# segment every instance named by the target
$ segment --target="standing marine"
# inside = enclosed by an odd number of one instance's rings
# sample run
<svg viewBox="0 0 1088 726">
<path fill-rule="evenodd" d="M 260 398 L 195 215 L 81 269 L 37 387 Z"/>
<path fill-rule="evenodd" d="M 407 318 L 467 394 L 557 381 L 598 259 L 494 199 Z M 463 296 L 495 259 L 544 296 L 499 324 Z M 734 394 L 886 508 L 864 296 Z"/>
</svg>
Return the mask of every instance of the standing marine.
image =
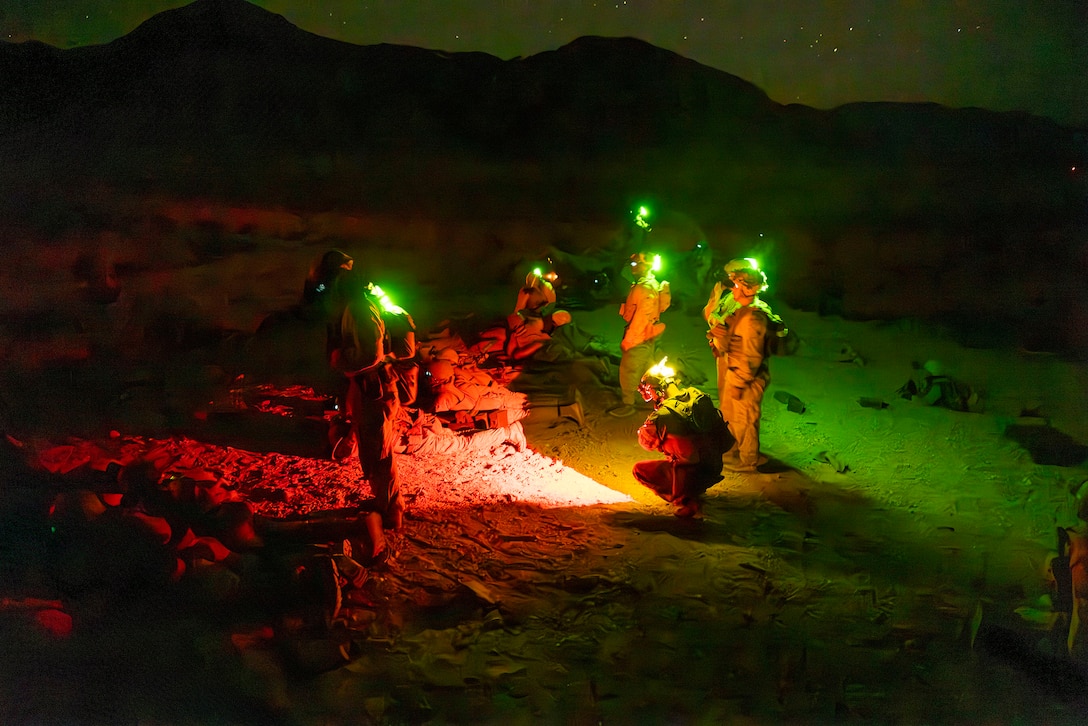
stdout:
<svg viewBox="0 0 1088 726">
<path fill-rule="evenodd" d="M 657 340 L 667 326 L 660 321 L 660 316 L 671 304 L 670 282 L 657 279 L 654 272 L 656 258 L 643 253 L 635 253 L 629 261 L 634 281 L 619 312 L 626 324 L 621 342 L 621 357 L 618 374 L 621 397 L 621 405 L 609 411 L 612 416 L 624 417 L 633 414 L 635 399 L 642 376 L 654 363 L 658 357 Z"/>
<path fill-rule="evenodd" d="M 725 462 L 726 469 L 741 472 L 754 472 L 761 463 L 759 433 L 763 395 L 770 380 L 766 340 L 772 314 L 768 306 L 759 299 L 758 294 L 767 288 L 767 278 L 754 259 L 746 258 L 727 263 L 726 270 L 731 289 L 725 294 L 723 283 L 719 305 L 713 310 L 704 309 L 710 329 L 707 335 L 716 360 L 719 407 L 736 441 Z"/>
<path fill-rule="evenodd" d="M 414 338 L 397 345 L 392 344 L 382 312 L 381 298 L 357 271 L 340 277 L 337 293 L 342 296 L 343 308 L 337 339 L 330 355 L 330 365 L 348 379 L 347 412 L 358 450 L 358 457 L 363 477 L 369 482 L 374 498 L 374 510 L 380 514 L 384 529 L 399 529 L 403 522 L 404 505 L 401 497 L 393 448 L 396 441 L 395 422 L 400 409 L 396 363 L 408 361 L 415 355 Z"/>
</svg>

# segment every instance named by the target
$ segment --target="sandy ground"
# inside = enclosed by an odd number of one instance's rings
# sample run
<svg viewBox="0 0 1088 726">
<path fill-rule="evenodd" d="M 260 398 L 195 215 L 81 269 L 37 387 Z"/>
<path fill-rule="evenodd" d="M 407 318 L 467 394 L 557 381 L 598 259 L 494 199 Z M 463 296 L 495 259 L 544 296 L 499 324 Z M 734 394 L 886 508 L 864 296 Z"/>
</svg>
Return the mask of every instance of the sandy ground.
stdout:
<svg viewBox="0 0 1088 726">
<path fill-rule="evenodd" d="M 33 488 L 10 479 L 5 492 L 5 566 L 12 578 L 1 620 L 8 644 L 0 663 L 0 716 L 7 723 L 723 723 L 728 722 L 1083 723 L 1088 669 L 1065 655 L 1062 625 L 1052 606 L 1048 566 L 1058 527 L 1078 527 L 1076 495 L 1088 477 L 1084 462 L 1040 463 L 1008 432 L 1045 429 L 1087 442 L 1085 368 L 1053 356 L 961 348 L 935 331 L 904 324 L 850 322 L 783 310 L 803 344 L 794 356 L 773 359 L 761 434 L 769 473 L 728 475 L 710 491 L 703 519 L 684 522 L 630 477 L 631 464 L 646 457 L 634 437 L 642 416 L 616 420 L 605 412 L 617 399 L 615 389 L 581 379 L 585 424 L 541 410 L 525 422 L 529 447 L 399 458 L 410 511 L 405 529 L 390 536 L 392 558 L 371 570 L 331 628 L 289 630 L 269 612 L 234 598 L 235 587 L 210 574 L 186 591 L 95 592 L 74 597 L 50 589 L 50 549 L 21 506 L 40 503 Z M 113 420 L 115 436 L 65 435 L 96 412 L 81 410 L 64 389 L 74 380 L 51 380 L 52 396 L 39 391 L 38 404 L 61 418 L 22 437 L 25 453 L 67 444 L 90 459 L 121 458 L 163 446 L 217 477 L 267 518 L 355 506 L 365 495 L 354 464 L 242 445 L 242 438 L 163 437 L 135 399 Z M 961 413 L 896 396 L 914 361 L 935 360 L 985 394 L 983 413 Z M 664 349 L 708 393 L 714 388 L 701 319 L 679 310 L 668 313 Z M 575 325 L 617 346 L 621 320 L 611 306 L 574 313 Z M 71 633 L 60 636 L 41 614 L 54 609 L 72 617 Z M 785 391 L 805 402 L 800 414 L 774 398 Z M 31 392 L 9 392 L 8 406 L 23 405 Z M 56 606 L 16 607 L 28 595 Z M 886 409 L 862 407 L 862 397 L 883 399 Z"/>
</svg>

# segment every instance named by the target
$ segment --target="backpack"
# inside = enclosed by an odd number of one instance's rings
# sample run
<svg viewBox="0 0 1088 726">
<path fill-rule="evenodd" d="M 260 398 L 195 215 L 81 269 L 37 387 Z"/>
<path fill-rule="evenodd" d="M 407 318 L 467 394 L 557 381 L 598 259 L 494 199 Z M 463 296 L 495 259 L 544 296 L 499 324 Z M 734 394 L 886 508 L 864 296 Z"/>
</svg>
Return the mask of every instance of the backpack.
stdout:
<svg viewBox="0 0 1088 726">
<path fill-rule="evenodd" d="M 734 439 L 719 409 L 715 406 L 710 396 L 694 388 L 689 388 L 662 403 L 662 407 L 676 414 L 690 429 L 691 435 L 706 435 L 721 446 L 723 451 L 731 448 Z"/>
<path fill-rule="evenodd" d="M 751 307 L 764 313 L 768 320 L 767 331 L 764 340 L 764 353 L 766 357 L 791 355 L 796 352 L 799 342 L 797 336 L 791 332 L 781 317 L 774 312 L 766 302 L 761 299 L 757 299 L 751 303 Z"/>
</svg>

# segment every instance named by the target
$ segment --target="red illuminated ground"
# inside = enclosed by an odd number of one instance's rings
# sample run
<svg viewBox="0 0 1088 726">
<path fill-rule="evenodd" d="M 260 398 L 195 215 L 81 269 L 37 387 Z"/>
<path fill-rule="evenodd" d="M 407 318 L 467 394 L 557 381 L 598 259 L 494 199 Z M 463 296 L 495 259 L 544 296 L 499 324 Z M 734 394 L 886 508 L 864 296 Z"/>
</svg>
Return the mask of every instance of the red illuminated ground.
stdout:
<svg viewBox="0 0 1088 726">
<path fill-rule="evenodd" d="M 728 475 L 710 491 L 704 519 L 683 522 L 630 479 L 630 466 L 644 456 L 633 435 L 641 418 L 615 419 L 604 413 L 616 400 L 615 390 L 581 377 L 586 422 L 540 414 L 525 422 L 529 446 L 399 459 L 409 511 L 405 529 L 389 536 L 391 558 L 370 573 L 330 630 L 300 631 L 232 599 L 228 574 L 189 582 L 185 600 L 148 593 L 59 592 L 52 586 L 50 550 L 6 541 L 12 598 L 36 597 L 55 606 L 3 611 L 6 654 L 0 662 L 0 702 L 7 722 L 559 723 L 870 722 L 1078 723 L 1082 676 L 1062 658 L 1047 571 L 1057 527 L 1078 525 L 1076 495 L 1088 475 L 1083 465 L 1041 464 L 1005 433 L 1011 424 L 1046 425 L 1086 442 L 1084 369 L 1051 355 L 963 348 L 932 331 L 785 311 L 804 344 L 796 356 L 772 360 L 773 383 L 765 402 L 763 441 L 775 471 L 751 476 Z M 35 379 L 8 372 L 7 405 L 33 425 L 12 432 L 31 453 L 71 446 L 71 455 L 126 460 L 156 447 L 193 469 L 207 470 L 266 517 L 278 518 L 354 506 L 368 495 L 354 465 L 275 449 L 308 442 L 282 437 L 261 441 L 252 431 L 221 429 L 213 437 L 163 435 L 163 421 L 206 405 L 208 390 L 225 390 L 214 360 L 177 357 L 150 371 L 91 363 L 75 372 Z M 914 362 L 932 358 L 987 394 L 984 413 L 961 413 L 896 397 Z M 699 318 L 678 310 L 668 316 L 668 354 L 706 379 L 710 364 Z M 611 306 L 574 312 L 574 323 L 616 345 L 620 319 Z M 7 491 L 9 532 L 30 528 L 13 503 L 39 501 L 15 483 Z M 107 548 L 65 561 L 65 566 L 86 573 L 121 555 Z M 772 396 L 782 390 L 805 401 L 805 413 L 791 412 Z M 886 409 L 862 408 L 861 397 L 883 398 Z M 119 379 L 125 397 L 100 403 Z M 206 277 L 222 276 L 229 260 L 206 267 Z M 502 309 L 508 289 L 497 285 L 494 307 Z"/>
</svg>

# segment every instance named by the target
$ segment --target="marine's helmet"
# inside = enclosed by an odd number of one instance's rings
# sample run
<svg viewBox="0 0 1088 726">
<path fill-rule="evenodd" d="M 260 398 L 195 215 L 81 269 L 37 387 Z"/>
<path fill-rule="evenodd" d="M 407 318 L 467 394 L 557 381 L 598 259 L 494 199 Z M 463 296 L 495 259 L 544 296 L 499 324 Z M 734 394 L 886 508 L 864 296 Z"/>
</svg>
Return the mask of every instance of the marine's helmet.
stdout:
<svg viewBox="0 0 1088 726">
<path fill-rule="evenodd" d="M 758 265 L 754 259 L 750 258 L 737 258 L 729 261 L 722 267 L 726 277 L 728 277 L 731 273 Z"/>
<path fill-rule="evenodd" d="M 433 390 L 440 388 L 453 379 L 455 371 L 453 366 L 449 361 L 441 359 L 436 359 L 429 364 L 426 371 L 429 387 Z"/>
<path fill-rule="evenodd" d="M 319 266 L 323 271 L 330 272 L 336 269 L 342 269 L 349 270 L 353 269 L 353 258 L 349 255 L 337 249 L 333 249 L 326 252 L 322 257 Z"/>
<path fill-rule="evenodd" d="M 638 390 L 644 401 L 657 405 L 669 397 L 669 387 L 678 385 L 678 380 L 674 369 L 666 365 L 667 357 L 666 357 L 646 372 L 640 380 Z"/>
<path fill-rule="evenodd" d="M 769 287 L 766 275 L 759 267 L 758 262 L 752 258 L 739 258 L 729 261 L 723 268 L 727 277 L 734 286 L 741 286 L 750 294 L 754 295 L 764 291 Z"/>
<path fill-rule="evenodd" d="M 354 261 L 352 257 L 337 249 L 332 249 L 323 254 L 321 258 L 312 265 L 304 284 L 303 301 L 308 304 L 312 303 L 323 297 L 328 297 L 328 293 L 334 288 L 337 282 L 345 273 L 353 270 Z"/>
<path fill-rule="evenodd" d="M 653 266 L 653 261 L 651 256 L 643 252 L 639 252 L 631 255 L 629 259 L 629 264 L 633 272 L 637 275 L 641 274 L 646 271 L 651 270 Z"/>
<path fill-rule="evenodd" d="M 558 275 L 554 269 L 536 267 L 527 274 L 525 280 L 525 287 L 531 287 L 535 286 L 538 280 L 545 281 L 554 285 L 558 279 Z"/>
</svg>

